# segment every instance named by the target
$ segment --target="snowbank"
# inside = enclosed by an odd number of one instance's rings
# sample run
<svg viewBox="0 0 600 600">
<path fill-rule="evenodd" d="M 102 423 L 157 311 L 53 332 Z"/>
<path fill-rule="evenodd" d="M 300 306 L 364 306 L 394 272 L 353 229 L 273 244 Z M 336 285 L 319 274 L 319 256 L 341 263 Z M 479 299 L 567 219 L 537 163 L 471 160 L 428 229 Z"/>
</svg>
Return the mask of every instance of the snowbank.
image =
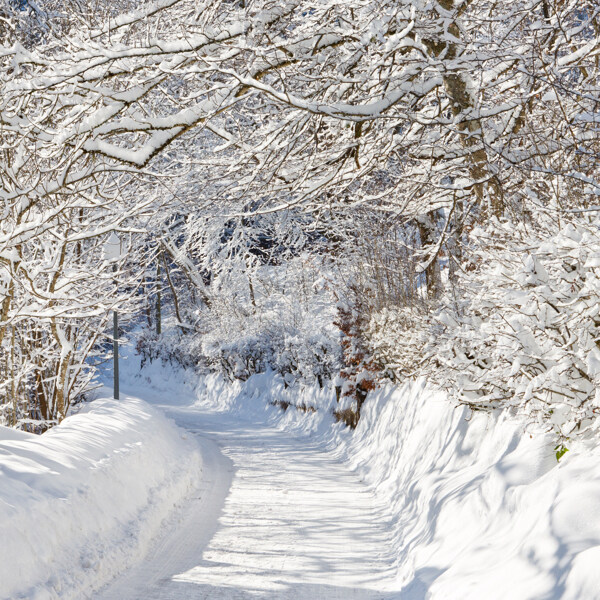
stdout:
<svg viewBox="0 0 600 600">
<path fill-rule="evenodd" d="M 182 438 L 180 430 L 161 414 L 140 400 L 129 398 L 118 403 L 110 400 L 97 400 L 44 435 L 36 436 L 0 427 L 0 600 L 16 599 L 39 600 L 85 598 L 148 551 L 152 540 L 175 514 L 174 508 L 186 499 L 198 482 L 201 471 L 201 460 L 196 446 Z"/>
<path fill-rule="evenodd" d="M 501 415 L 479 412 L 472 415 L 465 407 L 455 407 L 442 394 L 428 390 L 423 380 L 372 393 L 364 405 L 362 418 L 355 432 L 334 424 L 329 411 L 336 401 L 329 390 L 285 388 L 282 381 L 270 375 L 252 377 L 246 383 L 229 386 L 217 377 L 207 377 L 199 387 L 199 404 L 212 404 L 255 417 L 262 415 L 291 432 L 310 434 L 356 469 L 390 508 L 389 516 L 397 559 L 397 579 L 392 586 L 403 600 L 503 600 L 600 599 L 600 519 L 600 448 L 586 442 L 570 442 L 570 451 L 557 463 L 552 436 L 529 436 L 521 423 Z M 315 413 L 289 408 L 284 412 L 269 405 L 278 400 L 321 408 Z"/>
</svg>

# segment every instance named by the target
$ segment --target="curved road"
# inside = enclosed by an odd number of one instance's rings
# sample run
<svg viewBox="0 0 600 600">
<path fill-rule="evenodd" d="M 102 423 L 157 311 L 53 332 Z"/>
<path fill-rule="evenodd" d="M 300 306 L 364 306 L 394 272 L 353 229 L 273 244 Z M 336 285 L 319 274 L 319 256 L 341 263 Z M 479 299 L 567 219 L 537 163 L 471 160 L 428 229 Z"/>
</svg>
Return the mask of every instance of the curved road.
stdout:
<svg viewBox="0 0 600 600">
<path fill-rule="evenodd" d="M 391 584 L 393 558 L 388 554 L 389 536 L 384 509 L 354 473 L 308 438 L 297 438 L 263 424 L 244 422 L 227 413 L 208 413 L 189 408 L 162 407 L 201 444 L 204 462 L 202 485 L 182 516 L 179 526 L 163 537 L 143 563 L 125 573 L 93 597 L 97 600 L 192 600 L 199 599 L 222 600 L 268 599 L 275 600 L 328 600 L 332 599 L 389 600 L 398 596 L 386 591 Z"/>
</svg>

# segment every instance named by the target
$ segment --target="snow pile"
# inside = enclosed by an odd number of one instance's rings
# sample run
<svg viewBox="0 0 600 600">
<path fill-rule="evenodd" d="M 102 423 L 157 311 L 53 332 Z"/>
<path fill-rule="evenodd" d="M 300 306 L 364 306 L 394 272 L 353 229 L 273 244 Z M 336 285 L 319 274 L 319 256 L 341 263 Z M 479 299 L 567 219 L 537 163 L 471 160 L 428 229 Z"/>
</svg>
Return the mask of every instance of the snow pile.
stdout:
<svg viewBox="0 0 600 600">
<path fill-rule="evenodd" d="M 41 437 L 0 427 L 0 571 L 0 598 L 39 600 L 83 598 L 144 555 L 161 528 L 174 514 L 174 507 L 185 500 L 200 480 L 201 462 L 196 446 L 184 440 L 176 426 L 159 413 L 140 400 L 129 398 L 123 401 L 97 400 Z"/>
<path fill-rule="evenodd" d="M 349 463 L 390 508 L 390 527 L 393 531 L 398 576 L 393 585 L 403 600 L 500 600 L 600 598 L 600 573 L 595 566 L 600 555 L 600 524 L 596 517 L 600 510 L 600 448 L 581 440 L 572 443 L 568 452 L 556 463 L 554 435 L 528 435 L 520 422 L 497 412 L 471 412 L 466 406 L 454 407 L 443 393 L 428 390 L 423 380 L 371 393 L 364 405 L 361 419 L 355 432 L 332 422 L 331 407 L 336 402 L 330 391 L 306 388 L 295 390 L 286 389 L 278 377 L 263 375 L 231 387 L 215 376 L 201 381 L 199 404 L 216 406 L 255 417 L 263 415 L 279 426 L 297 434 L 309 434 Z M 295 393 L 297 406 L 309 403 L 322 409 L 315 412 L 289 408 L 284 412 L 270 405 L 277 399 L 289 400 Z"/>
<path fill-rule="evenodd" d="M 197 397 L 196 406 L 200 408 L 216 409 L 231 412 L 244 417 L 269 417 L 273 415 L 280 415 L 282 409 L 285 413 L 289 409 L 290 413 L 316 414 L 318 410 L 319 417 L 330 414 L 335 406 L 335 392 L 333 386 L 329 383 L 322 388 L 316 385 L 287 385 L 285 379 L 275 372 L 270 372 L 252 375 L 247 381 L 235 380 L 231 383 L 220 374 L 211 373 L 199 379 L 195 392 Z M 299 421 L 304 428 L 315 423 L 314 419 L 309 421 Z M 278 411 L 272 411 L 276 406 Z"/>
<path fill-rule="evenodd" d="M 600 525 L 596 517 L 600 508 L 600 449 L 580 442 L 557 463 L 553 436 L 529 436 L 518 422 L 498 414 L 472 413 L 465 407 L 454 408 L 442 394 L 428 391 L 423 381 L 378 392 L 364 406 L 363 416 L 354 436 L 347 438 L 344 453 L 392 507 L 398 560 L 398 582 L 409 598 L 432 597 L 446 600 L 467 599 L 600 598 L 600 574 L 591 562 L 600 556 Z"/>
</svg>

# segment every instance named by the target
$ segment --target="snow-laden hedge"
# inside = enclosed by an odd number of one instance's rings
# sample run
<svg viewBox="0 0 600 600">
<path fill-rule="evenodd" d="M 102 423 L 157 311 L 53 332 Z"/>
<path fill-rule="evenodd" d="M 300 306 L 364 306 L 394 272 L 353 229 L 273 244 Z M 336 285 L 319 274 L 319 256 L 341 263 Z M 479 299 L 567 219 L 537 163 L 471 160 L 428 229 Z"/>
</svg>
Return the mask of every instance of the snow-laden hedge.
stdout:
<svg viewBox="0 0 600 600">
<path fill-rule="evenodd" d="M 371 316 L 365 332 L 369 348 L 378 364 L 382 367 L 383 372 L 395 380 L 407 375 L 411 376 L 419 373 L 430 334 L 432 319 L 420 311 L 406 307 L 385 307 Z"/>
<path fill-rule="evenodd" d="M 587 429 L 600 409 L 600 234 L 597 227 L 581 222 L 555 229 L 554 235 L 535 233 L 498 223 L 480 235 L 485 237 L 473 263 L 476 268 L 464 272 L 457 283 L 458 293 L 448 298 L 438 313 L 426 316 L 410 310 L 385 310 L 372 317 L 368 333 L 373 353 L 384 367 L 401 374 L 425 374 L 459 400 L 475 408 L 507 407 L 517 411 L 529 421 L 555 431 L 561 439 Z"/>
<path fill-rule="evenodd" d="M 204 355 L 212 368 L 227 375 L 230 380 L 239 379 L 244 380 L 256 373 L 263 373 L 270 370 L 277 372 L 290 384 L 296 381 L 321 381 L 332 376 L 339 367 L 339 343 L 335 335 L 329 335 L 307 328 L 297 328 L 285 323 L 269 323 L 258 331 L 240 332 L 231 340 L 215 339 L 214 335 L 203 344 Z"/>
<path fill-rule="evenodd" d="M 472 297 L 458 316 L 454 310 L 446 310 L 438 317 L 444 326 L 442 335 L 436 338 L 438 380 L 456 389 L 461 398 L 474 404 L 488 404 L 515 407 L 539 423 L 549 424 L 563 437 L 590 424 L 600 405 L 600 241 L 600 235 L 596 228 L 569 225 L 545 241 L 525 234 L 516 248 L 494 252 L 491 258 L 482 255 L 483 266 L 469 282 Z M 498 228 L 497 236 L 514 237 L 514 233 Z"/>
<path fill-rule="evenodd" d="M 163 416 L 142 401 L 130 399 L 119 402 L 98 400 L 90 404 L 84 412 L 67 418 L 58 426 L 41 436 L 0 427 L 0 598 L 39 600 L 83 598 L 127 567 L 148 550 L 151 541 L 175 507 L 197 487 L 201 471 L 201 461 L 196 446 L 182 439 L 180 430 Z"/>
</svg>

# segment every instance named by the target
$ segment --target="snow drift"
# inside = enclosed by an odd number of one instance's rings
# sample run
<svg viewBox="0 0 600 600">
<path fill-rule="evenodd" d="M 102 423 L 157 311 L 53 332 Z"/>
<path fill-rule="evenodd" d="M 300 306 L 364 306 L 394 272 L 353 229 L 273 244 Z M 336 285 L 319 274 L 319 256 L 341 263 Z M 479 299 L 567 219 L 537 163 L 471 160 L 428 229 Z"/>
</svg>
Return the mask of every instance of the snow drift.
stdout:
<svg viewBox="0 0 600 600">
<path fill-rule="evenodd" d="M 264 416 L 278 426 L 299 434 L 308 433 L 349 463 L 388 505 L 396 560 L 397 579 L 389 584 L 401 600 L 556 600 L 600 598 L 600 572 L 597 568 L 600 551 L 600 449 L 589 442 L 570 442 L 570 449 L 557 464 L 554 436 L 527 434 L 522 423 L 501 413 L 470 412 L 469 408 L 453 405 L 443 393 L 430 391 L 422 380 L 373 392 L 364 404 L 361 419 L 355 432 L 333 422 L 330 411 L 336 400 L 328 390 L 286 388 L 282 380 L 271 375 L 257 375 L 242 384 L 227 385 L 217 376 L 203 379 L 198 389 L 199 405 L 217 405 L 236 412 Z M 271 405 L 290 406 L 284 412 Z"/>
<path fill-rule="evenodd" d="M 198 481 L 201 473 L 201 461 L 196 446 L 182 439 L 180 430 L 161 414 L 140 400 L 129 398 L 123 401 L 97 400 L 41 437 L 0 426 L 0 583 L 0 600 L 16 599 L 39 600 L 84 598 L 147 552 L 152 540 L 169 519 L 174 518 L 174 507 L 184 501 Z"/>
</svg>

